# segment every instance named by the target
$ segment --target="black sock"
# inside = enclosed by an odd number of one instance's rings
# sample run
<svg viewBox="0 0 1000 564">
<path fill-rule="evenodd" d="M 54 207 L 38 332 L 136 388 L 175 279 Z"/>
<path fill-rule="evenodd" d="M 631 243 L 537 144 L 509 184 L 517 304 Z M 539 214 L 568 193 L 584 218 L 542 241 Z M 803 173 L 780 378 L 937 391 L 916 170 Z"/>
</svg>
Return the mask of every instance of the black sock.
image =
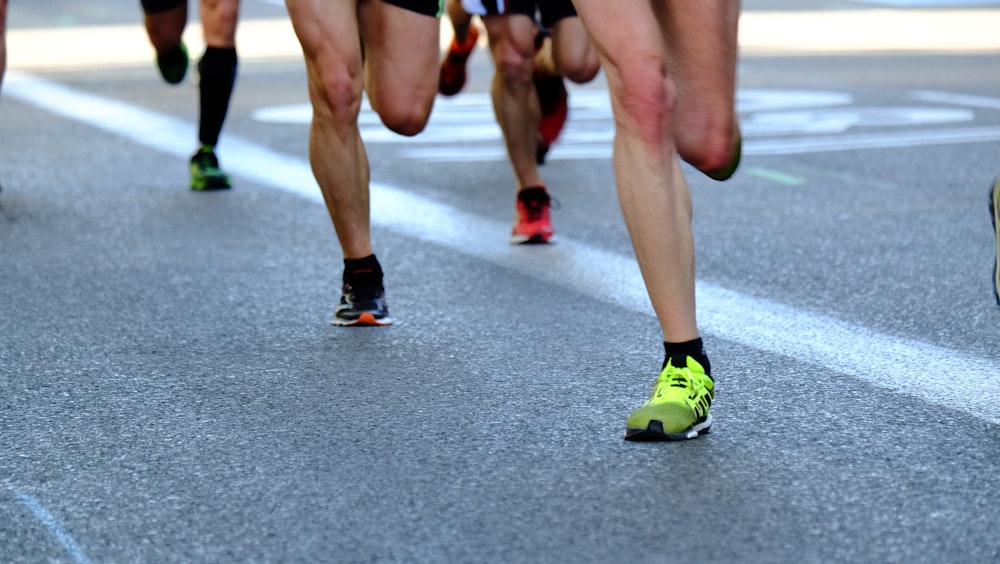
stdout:
<svg viewBox="0 0 1000 564">
<path fill-rule="evenodd" d="M 198 65 L 200 77 L 200 107 L 199 142 L 213 147 L 217 144 L 228 109 L 236 78 L 237 60 L 236 48 L 207 47 Z"/>
<path fill-rule="evenodd" d="M 679 343 L 664 342 L 665 357 L 661 369 L 666 366 L 669 359 L 676 356 L 683 357 L 690 356 L 701 365 L 705 370 L 706 375 L 711 376 L 711 366 L 701 338 Z M 675 367 L 678 364 L 674 363 Z"/>
<path fill-rule="evenodd" d="M 343 283 L 350 284 L 355 287 L 361 285 L 381 287 L 382 283 L 383 273 L 379 262 L 374 254 L 358 259 L 343 259 L 344 264 Z"/>
</svg>

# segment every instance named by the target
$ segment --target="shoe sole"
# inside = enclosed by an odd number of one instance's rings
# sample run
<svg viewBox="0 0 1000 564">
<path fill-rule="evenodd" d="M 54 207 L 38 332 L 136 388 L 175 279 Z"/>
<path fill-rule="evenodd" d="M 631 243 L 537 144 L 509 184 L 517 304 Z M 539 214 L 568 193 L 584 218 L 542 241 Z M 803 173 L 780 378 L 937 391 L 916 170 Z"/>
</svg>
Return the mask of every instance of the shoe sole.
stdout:
<svg viewBox="0 0 1000 564">
<path fill-rule="evenodd" d="M 196 191 L 219 190 L 231 189 L 231 181 L 227 174 L 220 176 L 202 176 L 198 178 L 192 178 L 190 186 L 191 190 Z"/>
<path fill-rule="evenodd" d="M 231 185 L 227 184 L 209 184 L 202 186 L 191 186 L 191 191 L 211 191 L 226 190 L 231 189 Z"/>
<path fill-rule="evenodd" d="M 657 420 L 651 420 L 646 428 L 627 428 L 624 436 L 625 440 L 641 442 L 677 441 L 694 439 L 703 434 L 708 434 L 712 423 L 712 418 L 710 412 L 703 421 L 697 423 L 687 430 L 681 433 L 666 433 L 663 429 L 662 422 Z"/>
<path fill-rule="evenodd" d="M 547 237 L 543 235 L 537 234 L 529 237 L 521 235 L 512 236 L 510 240 L 511 244 L 518 245 L 542 245 L 549 244 L 554 242 L 555 236 L 551 235 Z"/>
<path fill-rule="evenodd" d="M 357 319 L 352 320 L 333 318 L 329 324 L 336 326 L 344 327 L 361 326 L 388 326 L 393 324 L 393 320 L 387 317 L 381 318 L 377 318 L 372 314 L 367 312 L 360 315 Z"/>
<path fill-rule="evenodd" d="M 996 254 L 994 258 L 993 277 L 993 291 L 996 304 L 1000 307 L 1000 175 L 995 180 L 992 188 L 990 192 L 990 206 L 991 220 L 997 245 Z"/>
</svg>

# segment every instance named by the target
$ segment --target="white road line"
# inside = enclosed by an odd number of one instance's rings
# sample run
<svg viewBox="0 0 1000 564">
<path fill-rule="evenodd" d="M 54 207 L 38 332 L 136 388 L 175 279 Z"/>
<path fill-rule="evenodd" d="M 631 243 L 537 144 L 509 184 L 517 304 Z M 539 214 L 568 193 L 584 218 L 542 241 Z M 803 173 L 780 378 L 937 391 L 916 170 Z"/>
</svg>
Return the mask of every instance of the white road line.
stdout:
<svg viewBox="0 0 1000 564">
<path fill-rule="evenodd" d="M 83 551 L 71 534 L 66 531 L 55 517 L 35 498 L 27 494 L 17 492 L 16 496 L 19 502 L 31 510 L 39 520 L 51 531 L 76 564 L 90 564 L 91 560 Z"/>
<path fill-rule="evenodd" d="M 978 357 L 931 344 L 881 333 L 828 315 L 813 313 L 731 290 L 700 280 L 697 287 L 700 322 L 704 333 L 814 365 L 964 412 L 993 423 L 1000 423 L 1000 360 Z M 374 183 L 371 187 L 374 226 L 442 246 L 572 290 L 593 299 L 614 303 L 630 310 L 653 316 L 640 275 L 632 257 L 615 254 L 563 237 L 557 246 L 525 249 L 505 243 L 506 224 L 471 214 L 412 194 L 395 187 Z M 53 113 L 119 135 L 156 150 L 187 159 L 197 134 L 193 125 L 131 105 L 74 90 L 28 75 L 11 71 L 3 93 Z M 300 195 L 318 203 L 322 200 L 308 163 L 244 140 L 226 137 L 224 158 L 229 172 L 252 181 Z"/>
<path fill-rule="evenodd" d="M 1000 140 L 1000 127 L 967 127 L 963 128 L 931 129 L 912 132 L 875 133 L 829 136 L 800 136 L 772 139 L 744 139 L 743 152 L 744 156 L 773 156 L 874 149 L 906 148 L 920 146 L 990 142 Z M 465 147 L 449 146 L 435 148 L 425 147 L 401 150 L 401 154 L 406 158 L 428 162 L 506 161 L 507 156 L 502 146 L 469 146 Z M 612 152 L 610 136 L 606 143 L 581 143 L 558 145 L 548 158 L 554 160 L 609 159 Z"/>
<path fill-rule="evenodd" d="M 911 99 L 921 101 L 955 105 L 967 107 L 977 107 L 991 109 L 1000 109 L 1000 99 L 992 97 L 975 96 L 933 91 L 915 91 L 910 94 Z"/>
</svg>

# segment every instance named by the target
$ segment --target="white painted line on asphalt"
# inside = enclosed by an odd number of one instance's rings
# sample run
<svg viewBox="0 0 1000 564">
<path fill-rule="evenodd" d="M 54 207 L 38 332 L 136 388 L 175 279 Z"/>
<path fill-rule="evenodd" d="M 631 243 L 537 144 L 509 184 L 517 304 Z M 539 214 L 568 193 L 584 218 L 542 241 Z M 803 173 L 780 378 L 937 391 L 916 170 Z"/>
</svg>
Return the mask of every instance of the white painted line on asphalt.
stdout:
<svg viewBox="0 0 1000 564">
<path fill-rule="evenodd" d="M 803 136 L 769 139 L 744 138 L 743 152 L 744 156 L 773 156 L 848 151 L 863 149 L 886 149 L 938 145 L 991 142 L 1000 140 L 1000 127 L 965 127 L 903 132 L 844 134 L 833 136 Z M 441 162 L 506 161 L 505 149 L 499 144 L 495 146 L 448 146 L 436 148 L 426 147 L 402 150 L 401 154 L 406 158 L 428 162 Z M 605 143 L 578 143 L 559 146 L 548 158 L 555 160 L 579 160 L 610 159 L 612 152 L 611 138 Z"/>
<path fill-rule="evenodd" d="M 828 315 L 804 311 L 763 298 L 747 295 L 704 281 L 697 282 L 699 322 L 704 333 L 778 355 L 813 364 L 933 403 L 959 410 L 993 423 L 1000 423 L 1000 360 L 983 358 L 931 344 L 881 333 Z M 587 297 L 615 304 L 646 315 L 653 316 L 637 265 L 632 257 L 616 254 L 562 237 L 557 245 L 535 248 L 511 247 L 506 241 L 508 224 L 471 214 L 388 185 L 372 183 L 371 191 L 374 226 L 432 243 L 577 292 Z M 197 131 L 194 125 L 129 104 L 73 90 L 26 74 L 11 72 L 3 93 L 63 117 L 76 120 L 186 160 L 193 149 Z M 225 137 L 223 158 L 227 172 L 322 203 L 322 199 L 307 162 L 237 138 Z"/>
<path fill-rule="evenodd" d="M 976 96 L 952 93 L 933 91 L 915 91 L 910 94 L 911 99 L 928 102 L 933 102 L 968 107 L 977 107 L 991 109 L 1000 109 L 1000 99 L 991 97 Z"/>
<path fill-rule="evenodd" d="M 90 564 L 91 560 L 87 556 L 80 547 L 71 534 L 66 531 L 55 517 L 39 502 L 32 496 L 22 493 L 17 493 L 16 496 L 19 502 L 31 510 L 34 514 L 54 535 L 76 564 Z"/>
</svg>

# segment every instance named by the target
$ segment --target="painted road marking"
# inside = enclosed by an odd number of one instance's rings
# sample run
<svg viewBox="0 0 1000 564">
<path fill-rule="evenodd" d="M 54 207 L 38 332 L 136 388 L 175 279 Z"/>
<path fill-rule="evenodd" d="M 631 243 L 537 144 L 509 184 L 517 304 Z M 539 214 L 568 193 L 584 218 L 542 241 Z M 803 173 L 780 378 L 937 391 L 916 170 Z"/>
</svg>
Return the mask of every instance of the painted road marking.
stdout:
<svg viewBox="0 0 1000 564">
<path fill-rule="evenodd" d="M 80 547 L 71 534 L 66 531 L 55 517 L 37 500 L 32 496 L 22 493 L 17 493 L 16 496 L 19 502 L 31 510 L 38 519 L 53 533 L 69 555 L 78 564 L 90 564 L 91 560 L 87 556 Z"/>
<path fill-rule="evenodd" d="M 782 184 L 793 186 L 799 186 L 805 184 L 805 179 L 772 169 L 761 167 L 748 167 L 745 172 L 750 175 Z"/>
<path fill-rule="evenodd" d="M 1000 387 L 996 383 L 1000 362 L 916 340 L 888 335 L 829 315 L 802 310 L 700 280 L 697 284 L 699 322 L 704 333 L 763 351 L 795 359 L 978 417 L 992 423 L 1000 423 Z M 559 245 L 528 249 L 509 245 L 504 237 L 509 225 L 414 195 L 396 187 L 375 183 L 371 184 L 372 225 L 424 241 L 572 290 L 593 299 L 654 316 L 634 258 L 616 254 L 561 236 Z M 126 103 L 86 93 L 28 75 L 12 72 L 4 94 L 61 116 L 93 126 L 186 161 L 197 133 L 194 125 Z M 322 199 L 307 162 L 231 136 L 226 139 L 224 159 L 229 172 L 256 183 L 297 194 L 321 204 Z M 598 290 L 607 287 L 617 288 L 613 296 Z"/>
<path fill-rule="evenodd" d="M 885 106 L 881 107 L 852 106 L 853 96 L 847 92 L 814 90 L 768 89 L 741 89 L 736 93 L 744 140 L 743 155 L 782 155 L 866 149 L 981 142 L 1000 139 L 1000 128 L 954 127 L 974 121 L 974 112 L 966 107 Z M 484 93 L 468 93 L 456 98 L 439 98 L 427 127 L 419 136 L 402 137 L 385 128 L 368 103 L 363 101 L 359 122 L 362 136 L 369 145 L 379 143 L 400 145 L 399 157 L 429 162 L 505 162 L 507 158 L 500 129 L 496 124 L 490 96 Z M 548 156 L 548 160 L 587 160 L 611 157 L 614 123 L 607 91 L 593 88 L 571 88 L 570 118 L 560 139 Z M 269 123 L 308 125 L 313 111 L 308 103 L 258 108 L 252 115 L 254 120 Z M 908 96 L 930 102 L 960 105 L 961 97 L 917 91 Z M 966 97 L 971 105 L 985 107 L 989 99 Z M 894 127 L 890 132 L 864 133 L 865 128 Z"/>
</svg>

